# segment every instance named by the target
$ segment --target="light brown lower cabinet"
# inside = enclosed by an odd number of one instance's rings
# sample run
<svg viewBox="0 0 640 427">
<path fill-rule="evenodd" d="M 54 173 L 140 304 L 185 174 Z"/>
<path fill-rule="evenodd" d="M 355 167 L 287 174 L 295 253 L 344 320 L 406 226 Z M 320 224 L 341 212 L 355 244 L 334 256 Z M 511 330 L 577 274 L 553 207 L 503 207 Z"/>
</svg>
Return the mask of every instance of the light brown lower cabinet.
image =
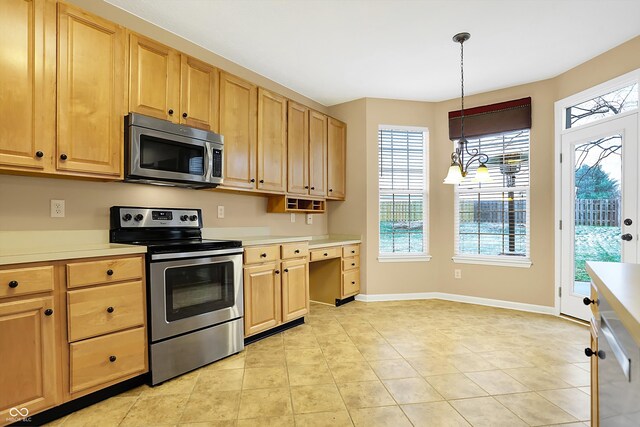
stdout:
<svg viewBox="0 0 640 427">
<path fill-rule="evenodd" d="M 123 256 L 0 266 L 0 367 L 0 426 L 21 419 L 27 411 L 31 415 L 147 372 L 146 303 L 143 255 Z"/>
<path fill-rule="evenodd" d="M 306 315 L 309 310 L 309 275 L 307 254 L 308 250 L 307 242 L 289 244 L 261 246 L 245 248 L 244 287 L 244 315 L 245 337 L 257 334 Z M 279 259 L 273 260 L 276 253 Z M 261 258 L 267 261 L 260 263 Z"/>
<path fill-rule="evenodd" d="M 54 406 L 59 400 L 58 343 L 56 339 L 55 324 L 59 315 L 56 309 L 53 296 L 48 293 L 39 297 L 27 297 L 8 302 L 0 302 L 0 424 L 18 421 L 21 416 L 17 413 L 17 409 L 22 414 L 33 414 Z"/>
<path fill-rule="evenodd" d="M 599 394 L 598 385 L 598 361 L 599 357 L 590 357 L 590 381 L 591 389 L 590 393 L 591 403 L 591 427 L 599 427 L 599 407 L 598 392 Z M 590 347 L 597 355 L 598 349 L 598 341 L 597 330 L 594 324 L 594 320 L 592 318 L 590 325 Z M 598 306 L 592 305 L 594 307 Z"/>
</svg>

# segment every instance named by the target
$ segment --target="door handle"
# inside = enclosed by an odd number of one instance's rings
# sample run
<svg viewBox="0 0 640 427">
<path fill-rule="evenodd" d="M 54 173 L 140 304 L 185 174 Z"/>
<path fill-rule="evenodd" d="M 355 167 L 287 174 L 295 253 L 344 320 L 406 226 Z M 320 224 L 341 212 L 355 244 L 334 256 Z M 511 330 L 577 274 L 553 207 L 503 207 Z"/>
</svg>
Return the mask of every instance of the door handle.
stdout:
<svg viewBox="0 0 640 427">
<path fill-rule="evenodd" d="M 632 234 L 628 233 L 621 235 L 621 239 L 625 241 L 631 241 L 633 238 Z"/>
<path fill-rule="evenodd" d="M 628 226 L 632 225 L 633 221 L 629 218 L 626 218 L 624 221 L 624 225 Z"/>
</svg>

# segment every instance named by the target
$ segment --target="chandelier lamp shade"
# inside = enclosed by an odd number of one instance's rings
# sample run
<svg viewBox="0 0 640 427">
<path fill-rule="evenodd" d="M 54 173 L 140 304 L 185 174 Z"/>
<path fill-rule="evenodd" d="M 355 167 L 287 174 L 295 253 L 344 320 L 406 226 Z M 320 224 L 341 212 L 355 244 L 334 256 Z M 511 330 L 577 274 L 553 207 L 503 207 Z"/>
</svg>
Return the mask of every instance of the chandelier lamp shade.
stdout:
<svg viewBox="0 0 640 427">
<path fill-rule="evenodd" d="M 464 122 L 465 118 L 464 103 L 464 43 L 470 39 L 470 34 L 466 32 L 462 32 L 453 36 L 453 41 L 460 44 L 461 93 L 460 128 L 460 133 L 455 150 L 451 155 L 451 163 L 447 175 L 444 180 L 444 184 L 460 184 L 468 175 L 469 168 L 474 162 L 478 162 L 479 165 L 476 170 L 474 181 L 479 182 L 488 182 L 492 181 L 486 164 L 489 160 L 488 156 L 482 153 L 477 149 L 469 150 L 467 140 L 464 133 Z"/>
</svg>

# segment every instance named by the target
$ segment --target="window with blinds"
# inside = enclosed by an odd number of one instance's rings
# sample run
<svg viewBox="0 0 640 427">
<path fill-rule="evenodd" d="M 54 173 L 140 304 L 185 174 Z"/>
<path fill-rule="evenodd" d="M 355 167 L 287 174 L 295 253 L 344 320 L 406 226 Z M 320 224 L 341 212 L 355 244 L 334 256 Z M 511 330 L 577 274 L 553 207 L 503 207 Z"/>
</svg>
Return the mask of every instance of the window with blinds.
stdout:
<svg viewBox="0 0 640 427">
<path fill-rule="evenodd" d="M 473 172 L 456 188 L 456 237 L 455 241 L 456 257 L 496 257 L 500 259 L 529 259 L 529 184 L 530 180 L 529 161 L 530 133 L 528 129 L 484 136 L 467 140 L 469 151 L 478 150 L 490 157 L 486 165 L 493 182 L 479 183 L 473 181 Z"/>
<path fill-rule="evenodd" d="M 381 127 L 379 130 L 379 252 L 381 257 L 400 257 L 427 255 L 427 175 L 426 166 L 428 164 L 427 153 L 428 130 L 424 128 Z"/>
</svg>

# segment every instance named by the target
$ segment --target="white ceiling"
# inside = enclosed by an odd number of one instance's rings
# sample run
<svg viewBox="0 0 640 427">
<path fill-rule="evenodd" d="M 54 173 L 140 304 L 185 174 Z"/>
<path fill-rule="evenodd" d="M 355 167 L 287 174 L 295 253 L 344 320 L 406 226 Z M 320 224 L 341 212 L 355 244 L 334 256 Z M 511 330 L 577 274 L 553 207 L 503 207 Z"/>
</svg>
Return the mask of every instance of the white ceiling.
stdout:
<svg viewBox="0 0 640 427">
<path fill-rule="evenodd" d="M 115 5 L 325 105 L 330 105 L 364 97 L 436 101 L 459 97 L 459 45 L 450 40 L 454 34 L 463 31 L 471 32 L 471 40 L 465 44 L 465 84 L 468 95 L 553 77 L 640 34 L 640 1 L 632 0 L 105 0 Z"/>
</svg>

